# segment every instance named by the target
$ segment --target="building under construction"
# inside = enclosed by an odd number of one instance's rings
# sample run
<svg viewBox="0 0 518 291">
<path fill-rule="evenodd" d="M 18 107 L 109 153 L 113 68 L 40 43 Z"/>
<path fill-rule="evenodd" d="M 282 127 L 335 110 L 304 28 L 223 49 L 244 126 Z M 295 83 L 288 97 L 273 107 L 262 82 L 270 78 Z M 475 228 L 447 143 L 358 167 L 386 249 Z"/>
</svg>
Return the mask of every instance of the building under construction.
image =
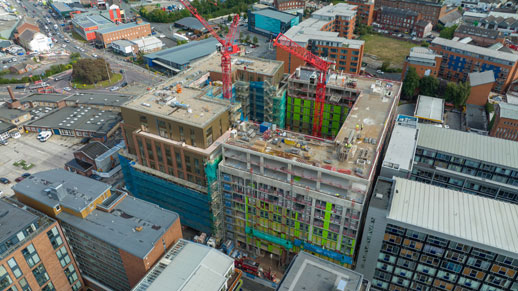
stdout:
<svg viewBox="0 0 518 291">
<path fill-rule="evenodd" d="M 373 182 L 380 153 L 395 116 L 401 87 L 400 83 L 354 76 L 355 86 L 345 83 L 353 80 L 350 76 L 330 74 L 327 88 L 332 94 L 327 98 L 333 111 L 327 119 L 332 120 L 336 114 L 340 125 L 333 141 L 280 129 L 274 125 L 243 123 L 233 132 L 223 145 L 223 158 L 219 165 L 219 174 L 223 196 L 226 237 L 234 240 L 237 245 L 259 256 L 270 255 L 283 265 L 288 263 L 298 251 L 304 250 L 340 264 L 351 266 L 354 261 L 368 194 Z M 312 72 L 302 68 L 299 73 L 290 78 L 291 86 L 307 86 Z M 301 110 L 299 120 L 312 115 L 310 105 L 306 112 Z M 310 98 L 294 97 L 288 105 L 294 107 L 294 100 L 306 101 Z M 311 128 L 311 120 L 305 121 L 308 132 Z M 344 85 L 335 91 L 335 83 Z M 334 113 L 335 107 L 341 111 Z"/>
<path fill-rule="evenodd" d="M 312 130 L 314 113 L 318 73 L 315 69 L 306 67 L 299 67 L 295 71 L 288 79 L 287 88 L 286 123 L 285 128 L 294 131 L 306 134 L 311 134 Z M 355 102 L 362 92 L 358 85 L 358 76 L 354 75 L 340 74 L 336 73 L 327 75 L 325 103 L 324 108 L 321 132 L 323 138 L 332 139 L 336 137 Z"/>
</svg>

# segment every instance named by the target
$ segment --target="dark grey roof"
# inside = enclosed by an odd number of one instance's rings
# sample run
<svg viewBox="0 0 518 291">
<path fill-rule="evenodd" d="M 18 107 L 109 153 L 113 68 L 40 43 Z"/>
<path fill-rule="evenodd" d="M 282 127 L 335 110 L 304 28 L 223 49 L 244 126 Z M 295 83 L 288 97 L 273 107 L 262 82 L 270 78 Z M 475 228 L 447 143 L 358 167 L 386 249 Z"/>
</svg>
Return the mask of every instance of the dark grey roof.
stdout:
<svg viewBox="0 0 518 291">
<path fill-rule="evenodd" d="M 487 29 L 485 28 L 462 24 L 456 29 L 455 33 L 467 34 L 475 36 L 487 38 L 494 39 L 501 37 L 501 32 L 497 30 Z"/>
<path fill-rule="evenodd" d="M 84 153 L 87 157 L 88 157 L 93 160 L 104 153 L 105 152 L 109 150 L 109 148 L 100 142 L 96 141 L 94 141 L 87 144 L 78 150 L 76 151 Z"/>
<path fill-rule="evenodd" d="M 393 7 L 381 7 L 381 13 L 384 14 L 396 15 L 400 17 L 406 17 L 411 16 L 415 17 L 419 15 L 419 13 L 412 10 L 395 8 Z"/>
<path fill-rule="evenodd" d="M 261 15 L 270 18 L 278 20 L 283 23 L 287 23 L 291 22 L 291 20 L 299 16 L 293 14 L 279 11 L 274 9 L 268 8 L 264 9 L 251 12 L 256 15 Z"/>
<path fill-rule="evenodd" d="M 18 36 L 19 39 L 24 41 L 29 42 L 33 39 L 35 34 L 37 32 L 30 29 L 26 29 L 22 34 Z"/>
<path fill-rule="evenodd" d="M 471 129 L 475 129 L 481 131 L 488 131 L 488 121 L 485 109 L 485 107 L 471 104 L 467 104 L 466 109 L 466 126 Z"/>
<path fill-rule="evenodd" d="M 17 127 L 13 124 L 8 122 L 2 121 L 0 119 L 0 134 L 4 133 L 5 132 L 9 131 Z"/>
<path fill-rule="evenodd" d="M 65 212 L 61 212 L 57 217 L 60 220 L 107 243 L 125 251 L 140 258 L 145 258 L 158 242 L 161 248 L 162 243 L 160 239 L 164 233 L 168 230 L 179 217 L 177 213 L 161 208 L 155 204 L 150 203 L 133 197 L 126 197 L 109 212 L 99 210 L 95 210 L 83 219 Z M 138 226 L 142 226 L 142 231 L 135 231 Z M 92 180 L 89 177 L 84 179 Z"/>
<path fill-rule="evenodd" d="M 0 243 L 4 242 L 7 239 L 15 235 L 20 231 L 24 229 L 29 225 L 34 222 L 38 220 L 38 216 L 3 200 L 0 200 Z"/>
<path fill-rule="evenodd" d="M 27 96 L 20 100 L 22 103 L 27 101 L 36 102 L 56 102 L 64 100 L 68 97 L 67 95 L 57 94 L 44 94 L 36 93 Z"/>
<path fill-rule="evenodd" d="M 188 28 L 188 29 L 202 31 L 206 31 L 206 29 L 201 23 L 199 20 L 193 17 L 185 17 L 175 22 L 175 25 L 177 25 Z"/>
<path fill-rule="evenodd" d="M 121 106 L 132 99 L 134 96 L 120 94 L 120 93 L 115 94 L 103 93 L 92 93 L 86 92 L 84 93 L 79 93 L 72 95 L 65 100 L 68 102 L 74 102 L 78 105 L 96 105 L 117 106 Z"/>
<path fill-rule="evenodd" d="M 426 27 L 430 22 L 422 19 L 418 21 L 415 24 L 415 26 L 422 27 Z"/>
<path fill-rule="evenodd" d="M 107 184 L 61 169 L 54 169 L 35 173 L 12 187 L 13 190 L 45 205 L 53 208 L 59 205 L 73 210 L 79 212 L 86 208 L 93 201 L 97 199 L 112 187 Z M 50 194 L 49 190 L 54 188 L 62 196 L 60 197 Z"/>
<path fill-rule="evenodd" d="M 115 112 L 86 107 L 81 108 L 79 107 L 64 107 L 30 123 L 31 126 L 50 128 L 77 130 L 93 132 L 101 134 L 105 134 L 117 124 L 121 121 L 121 115 Z"/>
<path fill-rule="evenodd" d="M 208 55 L 216 51 L 217 45 L 220 43 L 213 37 L 198 41 L 193 41 L 183 45 L 177 46 L 157 52 L 145 55 L 145 58 L 153 60 L 163 61 L 180 65 L 184 65 L 188 64 L 192 61 Z"/>
<path fill-rule="evenodd" d="M 462 18 L 462 15 L 456 10 L 446 15 L 439 19 L 439 22 L 446 24 L 455 22 Z"/>
<path fill-rule="evenodd" d="M 495 82 L 494 72 L 491 70 L 487 71 L 481 72 L 473 72 L 468 74 L 469 81 L 471 86 L 476 86 L 484 84 L 491 83 Z"/>
<path fill-rule="evenodd" d="M 361 291 L 363 280 L 363 275 L 329 261 L 317 257 L 308 253 L 300 251 L 290 265 L 285 275 L 276 290 L 278 291 L 297 290 L 337 290 L 337 284 L 343 279 L 346 283 L 344 291 Z"/>
<path fill-rule="evenodd" d="M 12 45 L 12 42 L 9 40 L 0 40 L 0 48 L 6 48 Z"/>
<path fill-rule="evenodd" d="M 20 117 L 25 115 L 29 113 L 28 112 L 17 109 L 11 109 L 5 106 L 0 106 L 0 119 L 5 118 L 3 119 L 13 120 Z"/>
<path fill-rule="evenodd" d="M 65 164 L 65 165 L 71 168 L 84 172 L 89 170 L 89 169 L 93 167 L 93 165 L 91 164 L 78 159 L 73 159 L 69 161 Z"/>
</svg>

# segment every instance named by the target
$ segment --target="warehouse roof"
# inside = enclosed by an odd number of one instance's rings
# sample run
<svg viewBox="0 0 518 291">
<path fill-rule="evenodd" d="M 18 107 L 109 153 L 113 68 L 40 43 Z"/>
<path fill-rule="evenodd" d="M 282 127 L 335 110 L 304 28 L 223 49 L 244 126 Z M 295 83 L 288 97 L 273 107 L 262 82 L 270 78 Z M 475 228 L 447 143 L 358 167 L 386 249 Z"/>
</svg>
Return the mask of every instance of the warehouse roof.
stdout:
<svg viewBox="0 0 518 291">
<path fill-rule="evenodd" d="M 168 252 L 160 262 L 148 272 L 146 276 L 134 287 L 133 291 L 156 291 L 167 290 L 174 291 L 178 290 L 201 291 L 219 291 L 221 287 L 228 279 L 224 276 L 232 269 L 234 262 L 232 258 L 219 251 L 208 246 L 185 240 L 181 238 Z"/>
<path fill-rule="evenodd" d="M 293 14 L 279 11 L 276 10 L 271 8 L 267 8 L 260 10 L 256 11 L 252 11 L 252 13 L 256 15 L 260 15 L 278 20 L 285 23 L 287 22 L 291 22 L 291 20 L 298 17 L 298 16 Z"/>
<path fill-rule="evenodd" d="M 32 94 L 25 97 L 20 100 L 22 103 L 27 101 L 34 102 L 56 102 L 61 101 L 67 98 L 68 97 L 67 95 L 57 94 L 46 94 L 34 93 L 36 94 Z"/>
<path fill-rule="evenodd" d="M 110 149 L 107 146 L 102 143 L 97 141 L 93 141 L 85 145 L 79 149 L 78 148 L 77 152 L 81 152 L 86 156 L 93 160 L 104 153 Z"/>
<path fill-rule="evenodd" d="M 429 124 L 419 124 L 419 129 L 418 146 L 426 148 L 469 158 L 490 163 L 501 166 L 518 169 L 518 143 L 513 141 L 459 131 L 451 129 L 440 128 Z"/>
<path fill-rule="evenodd" d="M 180 26 L 185 27 L 191 30 L 206 31 L 206 29 L 201 22 L 197 19 L 193 17 L 185 17 L 175 22 L 175 25 L 179 25 Z"/>
<path fill-rule="evenodd" d="M 155 60 L 155 59 L 177 64 L 182 65 L 188 64 L 193 61 L 200 58 L 208 55 L 216 51 L 219 41 L 212 37 L 198 41 L 193 41 L 183 45 L 177 46 L 157 52 L 145 55 L 145 58 Z"/>
<path fill-rule="evenodd" d="M 414 227 L 426 233 L 437 233 L 454 241 L 465 240 L 483 249 L 493 248 L 514 258 L 518 258 L 518 205 L 445 188 L 400 178 L 395 178 L 395 187 L 388 217 L 389 220 L 396 221 L 410 228 Z"/>
<path fill-rule="evenodd" d="M 74 102 L 78 105 L 85 105 L 83 106 L 92 105 L 117 106 L 121 106 L 132 99 L 133 99 L 133 96 L 118 93 L 114 94 L 106 93 L 96 93 L 86 92 L 84 93 L 79 93 L 69 96 L 66 101 L 69 102 Z"/>
<path fill-rule="evenodd" d="M 0 119 L 5 118 L 3 119 L 13 120 L 30 113 L 31 112 L 24 111 L 17 109 L 11 109 L 6 106 L 0 106 Z"/>
<path fill-rule="evenodd" d="M 432 97 L 423 95 L 419 95 L 414 115 L 419 118 L 441 123 L 445 122 L 444 121 L 444 106 L 445 102 L 443 98 Z"/>
<path fill-rule="evenodd" d="M 499 103 L 498 105 L 500 109 L 500 117 L 502 118 L 506 118 L 511 119 L 518 120 L 518 105 L 511 104 L 505 103 L 501 102 L 503 103 Z"/>
<path fill-rule="evenodd" d="M 39 119 L 33 121 L 28 125 L 37 127 L 54 128 L 87 131 L 103 134 L 108 133 L 115 125 L 121 121 L 120 115 L 116 112 L 100 110 L 93 108 L 86 107 L 82 108 L 68 107 L 63 108 L 55 111 Z"/>
<path fill-rule="evenodd" d="M 462 18 L 462 14 L 457 11 L 457 9 L 454 9 L 456 10 L 452 12 L 447 14 L 440 18 L 439 17 L 439 22 L 440 22 L 446 25 L 457 21 Z"/>
<path fill-rule="evenodd" d="M 2 121 L 0 119 L 0 134 L 7 132 L 17 127 L 13 124 L 8 122 Z"/>
<path fill-rule="evenodd" d="M 72 11 L 71 7 L 65 3 L 61 2 L 53 1 L 51 5 L 57 12 L 62 13 Z"/>
<path fill-rule="evenodd" d="M 468 74 L 469 79 L 471 87 L 484 84 L 493 83 L 495 82 L 494 72 L 491 70 L 487 70 L 489 71 L 479 72 L 473 72 Z"/>
<path fill-rule="evenodd" d="M 458 41 L 446 39 L 440 37 L 436 37 L 432 42 L 433 45 L 443 46 L 457 49 L 472 53 L 476 55 L 488 56 L 493 58 L 511 62 L 515 62 L 518 61 L 518 55 L 498 51 L 474 45 L 468 44 L 463 43 Z"/>
<path fill-rule="evenodd" d="M 334 263 L 315 256 L 301 250 L 296 256 L 290 265 L 285 275 L 276 290 L 279 291 L 304 290 L 333 290 L 356 291 L 361 290 L 363 279 L 363 275 Z M 344 289 L 338 289 L 337 286 L 344 286 Z"/>
</svg>

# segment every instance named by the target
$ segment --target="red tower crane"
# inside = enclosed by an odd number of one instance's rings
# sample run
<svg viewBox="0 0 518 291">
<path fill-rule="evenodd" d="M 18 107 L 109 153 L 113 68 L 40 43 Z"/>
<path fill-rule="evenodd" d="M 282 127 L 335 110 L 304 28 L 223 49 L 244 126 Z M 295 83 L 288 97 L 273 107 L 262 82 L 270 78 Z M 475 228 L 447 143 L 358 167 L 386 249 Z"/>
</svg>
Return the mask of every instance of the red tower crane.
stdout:
<svg viewBox="0 0 518 291">
<path fill-rule="evenodd" d="M 303 60 L 307 63 L 318 69 L 318 73 L 315 96 L 315 101 L 313 121 L 312 135 L 320 137 L 323 119 L 323 112 L 325 100 L 326 84 L 326 80 L 327 72 L 333 64 L 324 60 L 313 54 L 305 48 L 301 46 L 281 33 L 280 33 L 274 41 L 274 45 Z"/>
<path fill-rule="evenodd" d="M 198 19 L 203 26 L 211 33 L 213 37 L 217 39 L 221 45 L 219 48 L 221 55 L 222 81 L 223 97 L 232 101 L 232 91 L 231 68 L 231 55 L 239 52 L 239 48 L 234 42 L 235 34 L 236 30 L 239 20 L 239 16 L 238 14 L 234 17 L 233 22 L 225 39 L 221 38 L 214 30 L 209 24 L 198 12 L 196 8 L 192 6 L 189 0 L 179 0 L 190 12 L 194 17 Z"/>
</svg>

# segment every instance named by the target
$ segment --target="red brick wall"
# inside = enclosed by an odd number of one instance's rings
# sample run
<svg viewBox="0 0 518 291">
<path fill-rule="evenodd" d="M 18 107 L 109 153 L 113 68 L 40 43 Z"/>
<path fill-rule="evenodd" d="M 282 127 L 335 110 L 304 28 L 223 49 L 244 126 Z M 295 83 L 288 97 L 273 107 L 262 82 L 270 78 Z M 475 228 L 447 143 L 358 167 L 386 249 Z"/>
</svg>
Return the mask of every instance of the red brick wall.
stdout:
<svg viewBox="0 0 518 291">
<path fill-rule="evenodd" d="M 178 218 L 162 237 L 161 239 L 156 242 L 154 247 L 145 259 L 138 258 L 122 250 L 119 250 L 121 257 L 128 279 L 130 286 L 133 287 L 142 279 L 150 268 L 165 254 L 164 241 L 168 250 L 176 241 L 183 237 L 181 227 L 180 218 Z"/>
<path fill-rule="evenodd" d="M 6 269 L 14 284 L 18 290 L 22 290 L 18 283 L 17 283 L 20 278 L 25 278 L 33 290 L 39 290 L 41 289 L 31 271 L 42 262 L 56 290 L 71 290 L 71 287 L 61 265 L 46 233 L 55 226 L 58 228 L 70 258 L 76 270 L 78 277 L 83 287 L 84 285 L 79 269 L 72 254 L 59 225 L 55 222 L 44 230 L 34 238 L 21 246 L 12 254 L 0 261 L 0 265 L 3 265 Z M 20 251 L 32 243 L 36 250 L 41 261 L 31 269 L 29 267 L 24 257 Z M 13 257 L 24 275 L 18 279 L 17 280 L 6 262 Z"/>
<path fill-rule="evenodd" d="M 511 140 L 518 141 L 518 120 L 504 118 L 500 118 L 499 110 L 497 107 L 495 114 L 495 119 L 493 125 L 490 132 L 490 136 L 505 139 Z"/>
<path fill-rule="evenodd" d="M 466 102 L 468 104 L 472 104 L 481 106 L 485 106 L 487 102 L 489 94 L 493 86 L 493 83 L 487 83 L 489 84 L 485 84 L 477 86 L 471 87 L 470 95 L 469 96 Z"/>
<path fill-rule="evenodd" d="M 107 33 L 102 34 L 97 32 L 96 33 L 97 38 L 101 41 L 105 46 L 114 41 L 123 39 L 132 40 L 147 36 L 151 34 L 151 28 L 149 22 L 148 24 L 142 25 L 137 26 L 125 29 Z"/>
<path fill-rule="evenodd" d="M 415 68 L 417 73 L 421 78 L 425 76 L 425 73 L 429 68 L 430 72 L 430 76 L 437 77 L 439 72 L 440 66 L 442 59 L 441 57 L 436 57 L 436 63 L 435 67 L 431 66 L 418 65 L 405 62 L 403 67 L 402 74 L 402 80 L 403 80 L 406 74 L 407 69 L 411 67 Z"/>
</svg>

